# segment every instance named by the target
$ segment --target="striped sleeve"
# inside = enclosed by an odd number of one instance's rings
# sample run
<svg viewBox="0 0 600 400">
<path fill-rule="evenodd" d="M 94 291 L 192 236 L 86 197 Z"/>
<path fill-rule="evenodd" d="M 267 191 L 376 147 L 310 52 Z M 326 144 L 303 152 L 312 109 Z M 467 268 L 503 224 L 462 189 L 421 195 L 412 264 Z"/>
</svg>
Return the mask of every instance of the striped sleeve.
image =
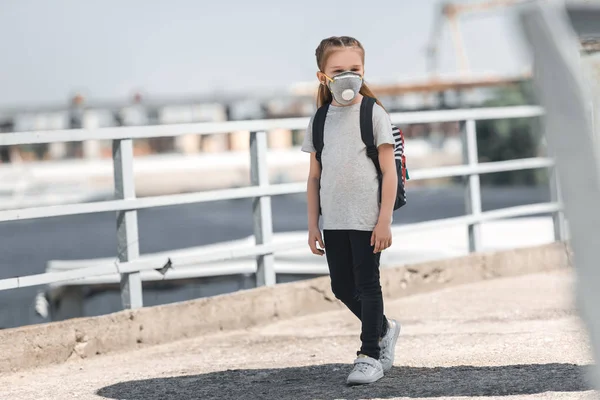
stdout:
<svg viewBox="0 0 600 400">
<path fill-rule="evenodd" d="M 404 153 L 404 145 L 403 140 L 400 129 L 396 126 L 392 124 L 392 133 L 394 140 L 394 147 L 395 145 L 394 151 L 395 159 L 400 160 L 402 160 L 402 157 Z"/>
<path fill-rule="evenodd" d="M 373 110 L 373 128 L 374 140 L 376 147 L 386 144 L 395 145 L 394 139 L 392 133 L 392 127 L 390 119 L 388 114 L 382 107 L 375 103 Z"/>
</svg>

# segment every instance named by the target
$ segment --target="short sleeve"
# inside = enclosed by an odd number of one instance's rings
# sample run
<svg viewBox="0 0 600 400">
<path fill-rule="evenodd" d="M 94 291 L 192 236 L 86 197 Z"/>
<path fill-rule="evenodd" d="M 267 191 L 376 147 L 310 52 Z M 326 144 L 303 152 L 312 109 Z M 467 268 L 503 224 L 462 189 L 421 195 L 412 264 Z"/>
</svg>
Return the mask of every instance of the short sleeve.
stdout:
<svg viewBox="0 0 600 400">
<path fill-rule="evenodd" d="M 391 121 L 388 114 L 382 107 L 375 103 L 373 110 L 373 121 L 374 137 L 376 146 L 378 147 L 384 144 L 389 144 L 394 145 L 395 143 L 392 131 Z"/>
<path fill-rule="evenodd" d="M 314 116 L 311 118 L 306 131 L 301 149 L 303 152 L 312 153 L 317 151 L 314 147 L 312 140 L 312 128 Z"/>
</svg>

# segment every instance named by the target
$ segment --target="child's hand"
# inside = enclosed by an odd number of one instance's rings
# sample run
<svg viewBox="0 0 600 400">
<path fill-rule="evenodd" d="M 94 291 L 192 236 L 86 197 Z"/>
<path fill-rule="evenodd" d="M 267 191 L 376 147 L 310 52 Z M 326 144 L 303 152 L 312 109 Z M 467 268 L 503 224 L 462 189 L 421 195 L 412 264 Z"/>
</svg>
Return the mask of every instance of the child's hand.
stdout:
<svg viewBox="0 0 600 400">
<path fill-rule="evenodd" d="M 377 223 L 377 224 L 372 234 L 371 241 L 371 246 L 374 246 L 374 253 L 380 252 L 388 248 L 392 245 L 392 240 L 391 225 L 388 223 Z"/>
<path fill-rule="evenodd" d="M 311 228 L 313 229 L 309 229 L 308 242 L 310 248 L 313 254 L 321 256 L 325 254 L 324 250 L 325 248 L 322 237 L 320 229 L 316 228 Z M 318 245 L 320 247 L 317 247 L 317 243 Z"/>
</svg>

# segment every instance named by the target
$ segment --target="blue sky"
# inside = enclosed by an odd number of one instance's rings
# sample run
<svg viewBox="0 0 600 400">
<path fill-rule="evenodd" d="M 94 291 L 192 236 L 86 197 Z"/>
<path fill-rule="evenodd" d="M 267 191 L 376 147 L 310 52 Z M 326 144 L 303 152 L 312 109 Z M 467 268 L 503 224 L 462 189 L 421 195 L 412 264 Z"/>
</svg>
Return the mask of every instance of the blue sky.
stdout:
<svg viewBox="0 0 600 400">
<path fill-rule="evenodd" d="M 0 107 L 63 102 L 76 90 L 93 99 L 123 99 L 139 88 L 150 97 L 190 95 L 217 91 L 283 89 L 297 82 L 313 80 L 316 69 L 314 51 L 321 38 L 333 35 L 348 35 L 357 37 L 367 49 L 366 78 L 372 81 L 405 81 L 426 76 L 425 48 L 432 28 L 436 0 L 375 0 L 371 1 L 273 0 L 144 0 L 1 0 L 0 5 Z M 473 73 L 522 73 L 529 63 L 523 55 L 513 11 L 502 10 L 491 13 L 479 13 L 461 18 L 461 28 Z M 457 73 L 453 49 L 446 25 L 441 45 L 440 64 L 442 73 Z"/>
</svg>

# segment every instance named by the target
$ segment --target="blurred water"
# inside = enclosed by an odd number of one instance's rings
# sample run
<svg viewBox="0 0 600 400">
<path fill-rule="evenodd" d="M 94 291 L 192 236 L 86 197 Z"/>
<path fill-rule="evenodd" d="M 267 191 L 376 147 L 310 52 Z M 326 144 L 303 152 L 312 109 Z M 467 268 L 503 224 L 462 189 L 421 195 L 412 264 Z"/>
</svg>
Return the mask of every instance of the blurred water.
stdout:
<svg viewBox="0 0 600 400">
<path fill-rule="evenodd" d="M 115 213 L 96 214 L 0 223 L 0 279 L 44 272 L 46 261 L 54 259 L 77 259 L 115 256 L 116 250 Z M 245 199 L 202 204 L 198 204 L 142 210 L 138 213 L 140 234 L 140 252 L 147 253 L 203 245 L 247 237 L 252 234 L 251 200 Z M 463 195 L 465 190 L 461 187 L 445 187 L 409 190 L 409 204 L 395 215 L 395 224 L 401 224 L 464 215 Z M 144 305 L 162 304 L 228 292 L 252 286 L 252 279 L 247 277 L 219 277 L 211 280 L 177 287 L 168 286 L 144 291 Z M 43 322 L 34 312 L 33 305 L 34 296 L 40 288 L 24 288 L 19 290 L 0 291 L 0 328 L 5 328 Z M 549 190 L 542 187 L 508 188 L 484 188 L 482 192 L 484 210 L 549 201 Z M 306 203 L 304 194 L 273 197 L 274 228 L 276 232 L 296 231 L 306 229 Z M 98 315 L 120 310 L 120 299 L 118 291 L 93 295 L 85 301 L 85 315 Z M 301 277 L 280 277 L 290 281 Z"/>
</svg>

